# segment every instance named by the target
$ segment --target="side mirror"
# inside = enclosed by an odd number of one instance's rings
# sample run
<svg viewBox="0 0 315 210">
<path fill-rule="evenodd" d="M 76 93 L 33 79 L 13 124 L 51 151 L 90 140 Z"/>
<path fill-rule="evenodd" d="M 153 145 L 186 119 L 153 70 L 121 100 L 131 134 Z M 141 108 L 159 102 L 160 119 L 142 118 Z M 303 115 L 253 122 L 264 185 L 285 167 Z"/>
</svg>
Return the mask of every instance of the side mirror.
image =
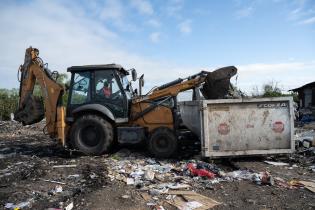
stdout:
<svg viewBox="0 0 315 210">
<path fill-rule="evenodd" d="M 141 86 L 142 88 L 144 85 L 144 75 L 143 73 L 139 79 L 139 83 Z"/>
<path fill-rule="evenodd" d="M 142 88 L 144 85 L 144 81 L 143 77 L 144 79 L 144 75 L 143 73 L 139 79 L 139 94 L 141 97 L 142 93 Z"/>
<path fill-rule="evenodd" d="M 137 71 L 134 69 L 132 69 L 131 72 L 132 76 L 132 80 L 135 81 L 137 80 Z"/>
</svg>

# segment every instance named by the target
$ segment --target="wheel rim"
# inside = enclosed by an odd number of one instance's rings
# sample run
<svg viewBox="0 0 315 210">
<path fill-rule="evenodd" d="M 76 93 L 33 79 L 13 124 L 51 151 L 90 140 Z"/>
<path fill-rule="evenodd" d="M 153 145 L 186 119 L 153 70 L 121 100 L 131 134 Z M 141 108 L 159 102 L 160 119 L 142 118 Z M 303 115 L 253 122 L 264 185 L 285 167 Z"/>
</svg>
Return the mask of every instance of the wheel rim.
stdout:
<svg viewBox="0 0 315 210">
<path fill-rule="evenodd" d="M 156 139 L 155 144 L 155 148 L 160 152 L 164 152 L 168 150 L 169 146 L 169 142 L 167 138 L 168 137 L 162 136 L 160 136 L 160 137 Z"/>
<path fill-rule="evenodd" d="M 80 132 L 80 138 L 82 143 L 87 146 L 93 147 L 98 145 L 102 139 L 104 135 L 103 136 L 103 132 L 98 125 L 88 125 L 84 127 L 83 127 Z"/>
</svg>

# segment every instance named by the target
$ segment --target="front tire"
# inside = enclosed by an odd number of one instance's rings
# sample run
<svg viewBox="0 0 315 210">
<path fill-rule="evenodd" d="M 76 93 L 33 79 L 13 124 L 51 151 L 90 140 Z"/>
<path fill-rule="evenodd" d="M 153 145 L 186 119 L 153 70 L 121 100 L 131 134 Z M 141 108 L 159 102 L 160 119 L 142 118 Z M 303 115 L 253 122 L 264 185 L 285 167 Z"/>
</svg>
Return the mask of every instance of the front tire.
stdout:
<svg viewBox="0 0 315 210">
<path fill-rule="evenodd" d="M 156 157 L 159 158 L 168 158 L 175 155 L 175 154 L 177 150 L 177 141 L 176 137 L 173 132 L 169 128 L 163 127 L 159 128 L 158 128 L 153 131 L 151 136 L 150 136 L 148 144 L 148 148 L 151 154 Z"/>
<path fill-rule="evenodd" d="M 96 115 L 84 115 L 77 119 L 73 125 L 71 131 L 71 140 L 73 143 L 75 148 L 84 153 L 90 155 L 100 155 L 104 153 L 108 152 L 113 142 L 113 129 L 111 124 L 107 121 L 101 117 Z"/>
</svg>

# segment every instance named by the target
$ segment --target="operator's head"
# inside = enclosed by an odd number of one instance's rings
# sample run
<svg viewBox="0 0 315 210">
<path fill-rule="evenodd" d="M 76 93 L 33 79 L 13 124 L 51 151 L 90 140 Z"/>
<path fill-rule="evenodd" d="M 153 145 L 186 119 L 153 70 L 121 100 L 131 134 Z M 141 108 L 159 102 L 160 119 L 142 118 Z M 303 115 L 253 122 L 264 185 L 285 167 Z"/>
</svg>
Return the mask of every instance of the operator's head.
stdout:
<svg viewBox="0 0 315 210">
<path fill-rule="evenodd" d="M 104 87 L 109 87 L 109 84 L 106 80 L 104 83 Z"/>
</svg>

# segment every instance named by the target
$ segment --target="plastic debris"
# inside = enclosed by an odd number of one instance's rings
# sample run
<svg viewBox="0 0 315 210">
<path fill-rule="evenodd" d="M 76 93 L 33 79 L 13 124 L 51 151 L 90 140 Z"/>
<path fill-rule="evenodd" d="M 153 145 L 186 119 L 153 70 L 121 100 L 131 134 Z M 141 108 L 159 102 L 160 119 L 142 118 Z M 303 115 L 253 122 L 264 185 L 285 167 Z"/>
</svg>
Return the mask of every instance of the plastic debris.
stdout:
<svg viewBox="0 0 315 210">
<path fill-rule="evenodd" d="M 192 201 L 190 202 L 186 202 L 186 203 L 184 207 L 184 209 L 195 209 L 200 207 L 204 205 L 202 204 L 197 201 Z"/>
<path fill-rule="evenodd" d="M 77 167 L 77 165 L 56 165 L 51 168 L 68 168 Z"/>
<path fill-rule="evenodd" d="M 78 174 L 74 174 L 72 175 L 68 175 L 67 179 L 68 177 L 68 179 L 75 178 L 79 178 L 81 176 Z"/>
<path fill-rule="evenodd" d="M 64 210 L 72 210 L 74 206 L 73 202 L 72 202 L 66 206 Z"/>
<path fill-rule="evenodd" d="M 126 181 L 127 185 L 134 185 L 135 184 L 135 180 L 132 178 L 127 178 Z"/>
<path fill-rule="evenodd" d="M 150 170 L 146 170 L 144 173 L 144 178 L 147 180 L 152 181 L 154 179 L 155 173 L 154 172 Z"/>
<path fill-rule="evenodd" d="M 164 210 L 166 209 L 162 206 L 154 206 L 154 209 L 152 210 Z"/>
<path fill-rule="evenodd" d="M 12 203 L 6 203 L 4 207 L 4 208 L 9 209 L 22 209 L 28 207 L 32 206 L 31 205 L 31 201 L 32 203 L 33 199 L 29 199 L 28 201 L 24 202 L 22 202 L 16 205 Z"/>
<path fill-rule="evenodd" d="M 63 190 L 62 186 L 58 185 L 55 187 L 55 192 L 58 193 L 62 192 Z"/>
<path fill-rule="evenodd" d="M 265 163 L 276 166 L 289 166 L 289 164 L 288 163 L 280 162 L 268 161 L 264 161 Z"/>
<path fill-rule="evenodd" d="M 127 199 L 131 197 L 128 195 L 123 195 L 122 198 Z"/>
<path fill-rule="evenodd" d="M 216 175 L 213 173 L 205 169 L 197 169 L 194 165 L 193 163 L 188 163 L 187 166 L 188 171 L 190 172 L 192 176 L 195 176 L 206 177 L 210 179 L 213 179 Z"/>
<path fill-rule="evenodd" d="M 66 183 L 52 180 L 40 179 L 41 180 L 47 182 L 49 182 L 59 184 L 66 185 Z"/>
<path fill-rule="evenodd" d="M 226 176 L 232 178 L 232 179 L 243 180 L 252 180 L 253 174 L 253 172 L 251 172 L 248 170 L 237 170 L 232 172 L 226 173 Z"/>
</svg>

